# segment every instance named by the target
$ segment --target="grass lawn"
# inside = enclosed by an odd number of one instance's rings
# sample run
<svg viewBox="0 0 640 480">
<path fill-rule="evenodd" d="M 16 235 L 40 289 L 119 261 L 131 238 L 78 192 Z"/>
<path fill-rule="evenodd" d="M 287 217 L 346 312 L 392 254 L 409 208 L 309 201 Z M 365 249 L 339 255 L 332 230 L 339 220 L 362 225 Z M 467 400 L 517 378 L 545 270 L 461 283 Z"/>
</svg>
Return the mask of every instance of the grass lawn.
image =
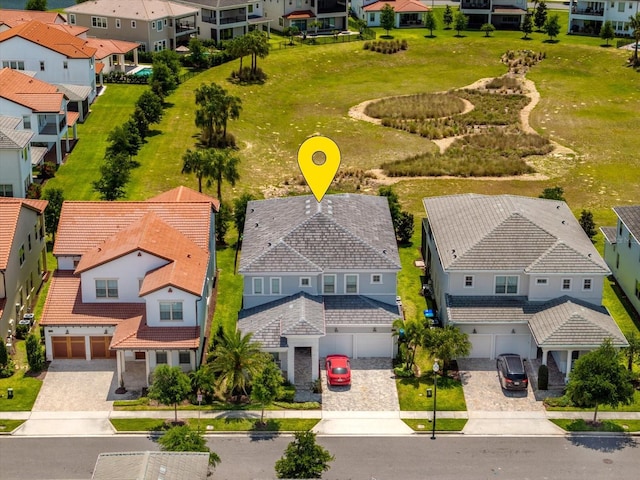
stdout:
<svg viewBox="0 0 640 480">
<path fill-rule="evenodd" d="M 552 419 L 551 421 L 566 431 L 575 432 L 635 432 L 640 431 L 640 420 L 605 420 L 598 422 L 598 425 L 591 424 L 582 419 L 575 420 L 573 419 Z"/>
<path fill-rule="evenodd" d="M 18 370 L 11 378 L 0 379 L 0 393 L 3 397 L 0 397 L 0 412 L 9 411 L 30 411 L 32 408 L 42 384 L 42 381 L 37 378 L 25 375 L 25 370 Z M 13 388 L 14 392 L 14 399 L 7 399 L 7 388 Z"/>
<path fill-rule="evenodd" d="M 433 389 L 433 380 L 432 375 L 427 374 L 420 378 L 396 379 L 396 383 L 399 399 L 400 410 L 405 411 L 433 411 L 433 397 L 427 397 L 427 388 Z M 464 398 L 462 386 L 460 382 L 452 379 L 439 377 L 438 379 L 436 409 L 443 411 L 462 411 L 466 410 L 466 404 Z"/>
<path fill-rule="evenodd" d="M 554 398 L 550 397 L 550 398 L 545 399 L 545 406 L 548 411 L 572 411 L 593 412 L 594 408 L 581 408 L 570 405 L 568 399 L 565 397 L 560 397 Z M 640 411 L 640 391 L 635 391 L 633 402 L 628 405 L 619 405 L 616 409 L 606 405 L 600 405 L 598 411 L 601 412 L 635 412 Z"/>
<path fill-rule="evenodd" d="M 4 419 L 0 419 L 0 433 L 4 433 L 7 434 L 11 432 L 24 423 L 25 420 L 16 420 Z"/>
<path fill-rule="evenodd" d="M 265 427 L 256 428 L 256 419 L 244 419 L 222 418 L 220 419 L 201 419 L 199 423 L 200 430 L 204 433 L 209 433 L 219 431 L 266 431 L 270 432 L 299 431 L 309 430 L 315 426 L 319 421 L 319 419 L 267 419 Z M 159 431 L 166 430 L 168 427 L 164 420 L 160 419 L 110 419 L 111 423 L 118 432 L 137 431 Z M 198 418 L 191 418 L 187 420 L 189 426 L 194 430 L 198 429 Z M 208 426 L 213 428 L 207 429 Z"/>
<path fill-rule="evenodd" d="M 436 432 L 458 432 L 462 430 L 467 423 L 467 419 L 436 419 Z M 402 419 L 404 423 L 417 432 L 430 432 L 433 426 L 430 419 Z"/>
</svg>

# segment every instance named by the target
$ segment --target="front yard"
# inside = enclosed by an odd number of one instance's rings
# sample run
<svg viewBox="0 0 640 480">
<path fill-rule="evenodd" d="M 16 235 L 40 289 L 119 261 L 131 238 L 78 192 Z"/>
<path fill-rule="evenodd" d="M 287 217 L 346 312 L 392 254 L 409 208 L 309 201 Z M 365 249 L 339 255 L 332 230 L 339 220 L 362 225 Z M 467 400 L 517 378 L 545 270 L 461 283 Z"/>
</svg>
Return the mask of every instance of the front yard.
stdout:
<svg viewBox="0 0 640 480">
<path fill-rule="evenodd" d="M 427 389 L 434 390 L 433 376 L 430 372 L 419 378 L 400 378 L 396 379 L 396 384 L 398 391 L 399 402 L 401 411 L 432 411 L 434 396 L 427 397 Z M 466 406 L 462 386 L 460 382 L 448 377 L 439 377 L 437 385 L 436 409 L 440 411 L 462 411 L 466 410 Z"/>
</svg>

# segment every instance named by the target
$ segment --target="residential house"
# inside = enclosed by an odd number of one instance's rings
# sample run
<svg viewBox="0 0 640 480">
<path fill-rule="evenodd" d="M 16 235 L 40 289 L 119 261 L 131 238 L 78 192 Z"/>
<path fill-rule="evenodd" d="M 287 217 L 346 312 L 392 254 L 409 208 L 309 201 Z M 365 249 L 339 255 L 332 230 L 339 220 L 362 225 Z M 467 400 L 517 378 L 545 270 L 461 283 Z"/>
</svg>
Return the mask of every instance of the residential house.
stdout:
<svg viewBox="0 0 640 480">
<path fill-rule="evenodd" d="M 604 227 L 601 230 L 605 236 L 604 257 L 618 284 L 638 313 L 640 313 L 640 205 L 632 206 L 618 206 L 613 208 L 618 218 L 616 227 Z"/>
<path fill-rule="evenodd" d="M 344 0 L 263 0 L 263 8 L 264 16 L 274 21 L 273 28 L 281 32 L 286 28 L 296 26 L 300 32 L 327 33 L 335 30 L 342 31 L 348 30 L 348 3 Z M 317 27 L 313 24 L 317 23 Z"/>
<path fill-rule="evenodd" d="M 437 315 L 444 324 L 453 324 L 469 335 L 472 346 L 471 357 L 493 358 L 502 353 L 515 353 L 527 358 L 541 357 L 545 365 L 551 352 L 560 371 L 568 375 L 573 361 L 582 353 L 599 347 L 605 338 L 611 338 L 617 347 L 627 346 L 626 339 L 601 303 L 604 279 L 611 272 L 565 203 L 561 201 L 506 195 L 497 196 L 465 194 L 428 198 L 422 200 L 428 217 L 423 222 L 422 250 L 428 281 L 424 291 L 430 292 L 437 307 Z"/>
<path fill-rule="evenodd" d="M 33 163 L 31 140 L 34 134 L 32 130 L 23 130 L 22 125 L 22 119 L 0 115 L 0 197 L 16 197 L 25 198 L 33 180 L 32 173 L 32 161 Z"/>
<path fill-rule="evenodd" d="M 393 321 L 401 316 L 397 302 L 397 274 L 401 266 L 387 198 L 375 196 L 344 194 L 326 195 L 319 203 L 311 196 L 280 198 L 248 202 L 239 271 L 243 276 L 243 301 L 237 328 L 244 333 L 252 333 L 255 341 L 276 358 L 289 381 L 304 384 L 318 378 L 319 358 L 331 354 L 343 354 L 353 357 L 394 357 L 396 349 L 391 329 Z"/>
<path fill-rule="evenodd" d="M 69 99 L 68 109 L 79 113 L 79 120 L 83 122 L 89 112 L 89 106 L 96 96 L 95 48 L 88 46 L 86 41 L 52 25 L 48 25 L 35 20 L 17 26 L 0 34 L 0 59 L 2 66 L 24 71 L 33 72 L 38 79 L 57 86 Z"/>
<path fill-rule="evenodd" d="M 0 110 L 4 116 L 22 118 L 22 128 L 33 131 L 34 135 L 31 140 L 32 146 L 44 146 L 49 151 L 55 150 L 57 164 L 62 164 L 63 154 L 63 138 L 66 153 L 70 151 L 69 127 L 72 127 L 72 139 L 77 139 L 76 123 L 79 117 L 79 113 L 67 111 L 68 97 L 55 86 L 37 79 L 25 72 L 9 68 L 3 68 L 0 72 Z"/>
<path fill-rule="evenodd" d="M 96 61 L 96 72 L 101 78 L 105 74 L 117 71 L 120 72 L 127 72 L 127 62 L 124 56 L 132 52 L 133 58 L 132 66 L 138 66 L 138 50 L 139 44 L 120 40 L 115 40 L 100 38 L 87 38 L 87 45 L 96 49 L 95 57 Z"/>
<path fill-rule="evenodd" d="M 210 474 L 209 467 L 209 452 L 189 452 L 143 451 L 141 452 L 127 452 L 101 453 L 98 457 L 91 480 L 181 480 L 185 479 L 194 480 L 207 480 Z"/>
<path fill-rule="evenodd" d="M 26 313 L 30 313 L 35 300 L 35 296 L 43 282 L 43 278 L 47 270 L 44 211 L 47 205 L 47 201 L 0 197 L 0 267 L 0 329 L 2 341 L 11 344 L 18 323 Z"/>
<path fill-rule="evenodd" d="M 232 39 L 241 36 L 254 29 L 265 30 L 269 33 L 271 20 L 263 16 L 263 5 L 261 1 L 239 0 L 177 0 L 181 3 L 200 9 L 200 13 L 196 20 L 199 39 L 219 41 Z"/>
<path fill-rule="evenodd" d="M 629 24 L 630 17 L 635 16 L 640 10 L 640 4 L 637 0 L 631 1 L 599 1 L 571 0 L 569 14 L 568 33 L 591 35 L 598 36 L 603 23 L 610 20 L 617 36 L 633 36 L 633 32 Z"/>
<path fill-rule="evenodd" d="M 361 0 L 351 5 L 358 17 L 365 21 L 369 27 L 379 27 L 381 24 L 381 11 L 387 5 L 393 7 L 395 16 L 394 28 L 410 27 L 415 28 L 423 25 L 423 15 L 431 9 L 418 0 L 391 0 L 387 1 L 381 0 Z"/>
<path fill-rule="evenodd" d="M 194 369 L 200 364 L 208 335 L 208 320 L 212 314 L 210 301 L 216 273 L 214 220 L 219 204 L 217 200 L 184 187 L 180 187 L 143 202 L 64 202 L 53 252 L 58 262 L 58 268 L 53 275 L 41 322 L 45 329 L 46 359 L 53 360 L 61 358 L 86 359 L 117 357 L 117 378 L 127 386 L 132 384 L 147 386 L 150 375 L 158 364 L 178 365 L 186 371 Z"/>
<path fill-rule="evenodd" d="M 153 52 L 168 49 L 174 50 L 181 45 L 187 45 L 192 35 L 197 35 L 196 21 L 200 10 L 177 2 L 162 0 L 95 0 L 74 5 L 65 9 L 69 24 L 87 27 L 89 36 L 119 40 L 138 43 L 143 51 Z"/>
<path fill-rule="evenodd" d="M 23 23 L 27 23 L 33 20 L 37 20 L 45 24 L 60 25 L 66 24 L 66 20 L 64 16 L 57 12 L 53 11 L 22 10 L 4 9 L 0 9 L 0 32 L 8 30 Z"/>
<path fill-rule="evenodd" d="M 522 23 L 527 12 L 527 0 L 461 0 L 460 5 L 460 10 L 464 15 L 468 17 L 468 26 L 471 28 L 480 28 L 484 23 L 489 23 L 499 29 L 508 30 L 519 30 Z"/>
</svg>

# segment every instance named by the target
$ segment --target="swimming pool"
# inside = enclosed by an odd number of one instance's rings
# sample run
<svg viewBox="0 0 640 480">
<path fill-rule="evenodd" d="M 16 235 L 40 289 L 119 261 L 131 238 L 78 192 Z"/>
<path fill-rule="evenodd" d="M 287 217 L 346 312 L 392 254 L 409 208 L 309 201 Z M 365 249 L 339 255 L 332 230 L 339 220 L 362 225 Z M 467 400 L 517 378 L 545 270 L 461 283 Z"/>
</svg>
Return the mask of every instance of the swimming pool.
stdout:
<svg viewBox="0 0 640 480">
<path fill-rule="evenodd" d="M 138 76 L 148 77 L 149 76 L 153 73 L 153 68 L 151 67 L 145 67 L 141 69 L 132 74 Z"/>
</svg>

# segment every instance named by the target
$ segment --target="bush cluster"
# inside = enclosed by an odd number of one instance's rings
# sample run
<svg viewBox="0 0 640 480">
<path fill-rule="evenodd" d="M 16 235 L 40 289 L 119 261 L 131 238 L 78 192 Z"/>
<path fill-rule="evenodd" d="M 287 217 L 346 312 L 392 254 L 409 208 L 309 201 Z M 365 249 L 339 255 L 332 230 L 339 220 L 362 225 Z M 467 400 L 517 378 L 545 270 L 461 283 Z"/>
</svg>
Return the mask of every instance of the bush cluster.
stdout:
<svg viewBox="0 0 640 480">
<path fill-rule="evenodd" d="M 465 106 L 463 101 L 456 95 L 449 93 L 444 94 L 422 93 L 423 94 L 410 95 L 397 97 L 385 98 L 370 104 L 365 108 L 365 114 L 371 117 L 383 119 L 408 119 L 419 120 L 432 119 L 451 116 L 463 112 Z"/>
<path fill-rule="evenodd" d="M 267 77 L 266 73 L 262 69 L 258 67 L 253 71 L 250 66 L 244 66 L 240 71 L 236 70 L 232 71 L 231 75 L 231 79 L 239 83 L 263 83 L 266 81 Z"/>
<path fill-rule="evenodd" d="M 117 71 L 113 71 L 103 76 L 104 83 L 125 84 L 135 84 L 144 85 L 149 83 L 149 76 L 128 75 L 123 72 Z"/>
<path fill-rule="evenodd" d="M 366 41 L 364 44 L 364 49 L 386 54 L 396 53 L 402 50 L 407 50 L 408 46 L 407 40 L 403 39 L 404 40 L 376 41 Z"/>
<path fill-rule="evenodd" d="M 501 57 L 501 61 L 508 66 L 511 73 L 522 74 L 526 73 L 530 68 L 534 66 L 539 62 L 546 58 L 546 53 L 542 52 L 534 52 L 530 50 L 509 50 Z"/>
<path fill-rule="evenodd" d="M 500 90 L 501 92 L 512 91 L 510 92 L 522 93 L 522 84 L 519 78 L 508 76 L 502 76 L 500 77 L 494 78 L 486 84 L 486 88 L 490 90 Z"/>
</svg>

